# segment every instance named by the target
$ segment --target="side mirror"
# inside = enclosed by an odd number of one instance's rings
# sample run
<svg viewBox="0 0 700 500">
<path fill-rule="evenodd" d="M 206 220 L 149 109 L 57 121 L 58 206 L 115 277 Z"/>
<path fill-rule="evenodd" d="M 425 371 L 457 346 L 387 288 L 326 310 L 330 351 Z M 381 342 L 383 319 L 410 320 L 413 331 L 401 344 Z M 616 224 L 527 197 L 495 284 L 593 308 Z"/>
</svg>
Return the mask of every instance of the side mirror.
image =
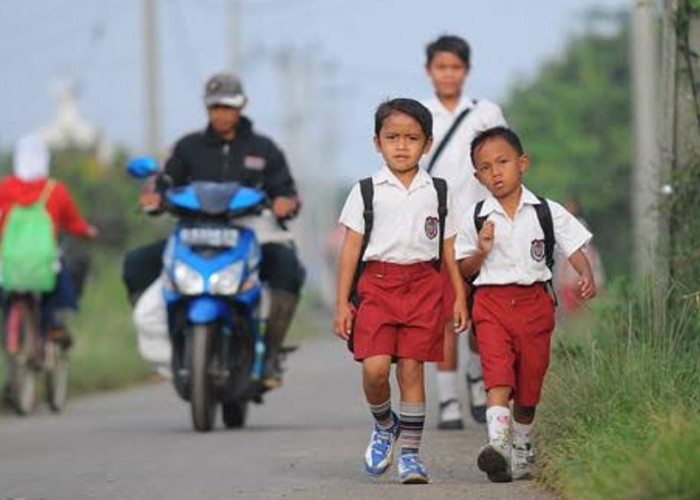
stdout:
<svg viewBox="0 0 700 500">
<path fill-rule="evenodd" d="M 127 165 L 127 171 L 129 175 L 138 179 L 145 179 L 158 173 L 158 162 L 152 157 L 145 156 L 135 158 L 129 161 Z"/>
</svg>

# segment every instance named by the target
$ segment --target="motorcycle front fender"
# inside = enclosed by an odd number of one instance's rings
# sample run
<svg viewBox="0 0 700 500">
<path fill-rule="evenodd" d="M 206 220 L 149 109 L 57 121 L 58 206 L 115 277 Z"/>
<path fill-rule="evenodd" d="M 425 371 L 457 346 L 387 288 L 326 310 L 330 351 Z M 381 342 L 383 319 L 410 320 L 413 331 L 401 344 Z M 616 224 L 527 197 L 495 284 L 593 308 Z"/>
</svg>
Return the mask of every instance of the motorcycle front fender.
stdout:
<svg viewBox="0 0 700 500">
<path fill-rule="evenodd" d="M 230 309 L 224 301 L 211 296 L 205 295 L 193 298 L 189 302 L 187 308 L 187 317 L 190 322 L 194 324 L 199 324 L 212 322 L 218 319 L 224 319 L 227 323 L 231 315 Z"/>
</svg>

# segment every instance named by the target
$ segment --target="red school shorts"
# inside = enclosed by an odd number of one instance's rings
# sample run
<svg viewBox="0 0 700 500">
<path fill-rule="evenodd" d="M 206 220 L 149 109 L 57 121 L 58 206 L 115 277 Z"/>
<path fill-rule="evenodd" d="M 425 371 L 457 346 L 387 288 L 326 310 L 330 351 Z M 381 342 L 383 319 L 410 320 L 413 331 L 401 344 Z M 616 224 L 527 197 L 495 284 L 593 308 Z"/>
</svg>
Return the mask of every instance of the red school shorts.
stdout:
<svg viewBox="0 0 700 500">
<path fill-rule="evenodd" d="M 447 268 L 444 261 L 441 268 L 442 289 L 443 299 L 443 311 L 444 321 L 453 322 L 453 313 L 456 296 Z"/>
<path fill-rule="evenodd" d="M 360 301 L 354 324 L 354 358 L 359 361 L 372 356 L 387 355 L 426 362 L 443 361 L 443 349 L 442 278 L 431 263 L 427 262 L 406 265 L 372 261 L 367 263 L 358 284 L 358 292 Z"/>
<path fill-rule="evenodd" d="M 529 286 L 508 285 L 498 286 L 479 286 L 475 292 L 472 317 L 476 330 L 476 335 L 480 353 L 486 389 L 496 386 L 510 386 L 513 390 L 513 399 L 519 406 L 536 406 L 539 402 L 543 383 L 550 359 L 550 340 L 554 325 L 554 301 L 542 283 Z"/>
</svg>

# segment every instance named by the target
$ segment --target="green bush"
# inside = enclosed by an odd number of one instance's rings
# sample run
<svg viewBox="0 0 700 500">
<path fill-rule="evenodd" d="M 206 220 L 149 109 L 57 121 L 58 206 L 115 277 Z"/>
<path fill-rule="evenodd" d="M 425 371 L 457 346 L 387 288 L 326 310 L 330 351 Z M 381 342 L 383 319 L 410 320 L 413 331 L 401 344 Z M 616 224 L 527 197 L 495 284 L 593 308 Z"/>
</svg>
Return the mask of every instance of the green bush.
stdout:
<svg viewBox="0 0 700 500">
<path fill-rule="evenodd" d="M 700 498 L 700 396 L 700 342 L 697 306 L 671 292 L 658 298 L 648 286 L 632 294 L 619 291 L 596 311 L 587 331 L 574 334 L 567 332 L 558 335 L 553 362 L 545 386 L 543 401 L 538 418 L 537 431 L 542 469 L 539 481 L 567 498 L 586 499 L 602 498 L 613 499 Z"/>
</svg>

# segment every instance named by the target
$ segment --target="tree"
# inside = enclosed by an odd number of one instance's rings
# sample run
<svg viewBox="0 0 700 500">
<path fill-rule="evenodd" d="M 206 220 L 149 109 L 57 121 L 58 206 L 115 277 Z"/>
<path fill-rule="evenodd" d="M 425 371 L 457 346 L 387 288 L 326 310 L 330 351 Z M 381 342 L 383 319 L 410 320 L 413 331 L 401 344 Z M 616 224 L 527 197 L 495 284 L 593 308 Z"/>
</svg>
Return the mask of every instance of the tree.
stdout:
<svg viewBox="0 0 700 500">
<path fill-rule="evenodd" d="M 593 11 L 587 15 L 583 33 L 572 37 L 561 55 L 545 63 L 534 79 L 513 87 L 504 107 L 508 121 L 519 134 L 532 161 L 532 167 L 526 175 L 526 183 L 535 191 L 557 200 L 575 198 L 582 208 L 584 216 L 594 232 L 597 245 L 611 274 L 628 273 L 631 261 L 631 220 L 630 197 L 632 152 L 630 67 L 628 57 L 629 32 L 628 13 Z"/>
</svg>

